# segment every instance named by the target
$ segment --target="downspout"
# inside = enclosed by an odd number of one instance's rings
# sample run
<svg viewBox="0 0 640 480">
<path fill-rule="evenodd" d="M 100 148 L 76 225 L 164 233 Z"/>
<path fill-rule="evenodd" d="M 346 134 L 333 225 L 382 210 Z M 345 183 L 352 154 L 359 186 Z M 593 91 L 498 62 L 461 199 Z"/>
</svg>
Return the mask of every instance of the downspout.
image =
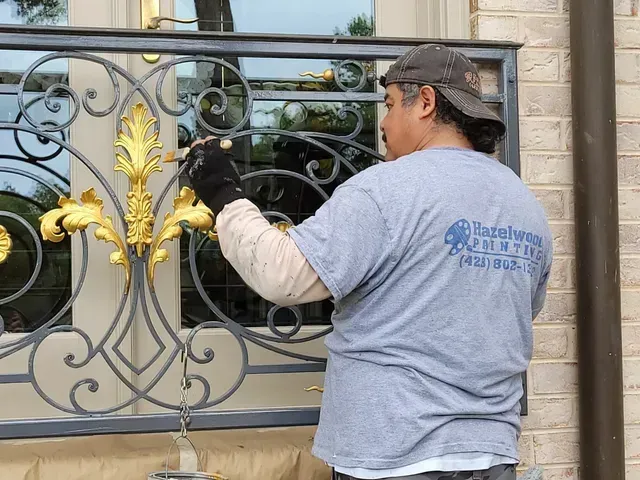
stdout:
<svg viewBox="0 0 640 480">
<path fill-rule="evenodd" d="M 580 479 L 585 480 L 621 480 L 625 479 L 620 284 L 616 126 L 614 38 L 613 0 L 571 0 L 570 8 L 572 88 L 573 146 L 576 242 L 578 367 L 580 422 Z"/>
</svg>

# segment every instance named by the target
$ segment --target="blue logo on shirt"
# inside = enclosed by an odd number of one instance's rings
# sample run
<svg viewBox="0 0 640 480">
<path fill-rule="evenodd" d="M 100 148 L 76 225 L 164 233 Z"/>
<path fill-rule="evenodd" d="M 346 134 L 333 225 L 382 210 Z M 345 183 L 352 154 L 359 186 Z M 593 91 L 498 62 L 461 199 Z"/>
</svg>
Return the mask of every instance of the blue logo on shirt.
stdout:
<svg viewBox="0 0 640 480">
<path fill-rule="evenodd" d="M 445 232 L 444 243 L 450 247 L 449 256 L 460 256 L 459 262 L 461 268 L 468 266 L 486 269 L 496 269 L 512 271 L 523 271 L 532 275 L 542 260 L 543 254 L 543 240 L 541 235 L 509 225 L 503 226 L 487 226 L 478 221 L 468 221 L 464 219 L 459 219 Z"/>
</svg>

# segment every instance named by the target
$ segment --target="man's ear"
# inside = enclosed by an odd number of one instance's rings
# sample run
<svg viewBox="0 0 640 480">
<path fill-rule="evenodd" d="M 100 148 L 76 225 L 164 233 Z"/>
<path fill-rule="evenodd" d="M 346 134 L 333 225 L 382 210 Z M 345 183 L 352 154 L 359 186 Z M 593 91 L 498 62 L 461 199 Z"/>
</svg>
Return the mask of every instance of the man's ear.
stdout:
<svg viewBox="0 0 640 480">
<path fill-rule="evenodd" d="M 423 86 L 420 90 L 420 94 L 419 98 L 421 109 L 419 116 L 421 120 L 430 116 L 435 112 L 436 108 L 436 100 L 435 91 L 433 87 L 429 86 Z"/>
</svg>

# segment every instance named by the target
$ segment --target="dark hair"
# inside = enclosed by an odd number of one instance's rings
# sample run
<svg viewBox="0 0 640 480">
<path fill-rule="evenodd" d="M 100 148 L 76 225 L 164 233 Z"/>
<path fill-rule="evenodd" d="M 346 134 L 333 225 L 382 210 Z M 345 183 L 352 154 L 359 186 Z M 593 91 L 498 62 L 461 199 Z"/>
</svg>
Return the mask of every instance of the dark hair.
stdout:
<svg viewBox="0 0 640 480">
<path fill-rule="evenodd" d="M 434 88 L 436 100 L 436 120 L 440 123 L 453 126 L 470 141 L 474 149 L 479 152 L 490 154 L 495 153 L 498 143 L 503 139 L 504 135 L 502 126 L 497 122 L 485 119 L 476 119 L 465 114 L 459 110 L 436 88 Z M 403 92 L 402 105 L 408 107 L 413 105 L 419 96 L 421 86 L 416 84 L 406 83 L 398 83 L 398 87 Z"/>
</svg>

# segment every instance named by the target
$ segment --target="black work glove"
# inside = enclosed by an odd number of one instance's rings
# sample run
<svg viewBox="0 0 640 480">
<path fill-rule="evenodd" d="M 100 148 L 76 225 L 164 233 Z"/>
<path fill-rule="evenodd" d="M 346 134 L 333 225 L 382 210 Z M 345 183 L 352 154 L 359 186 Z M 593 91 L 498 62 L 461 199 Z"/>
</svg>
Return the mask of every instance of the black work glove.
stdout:
<svg viewBox="0 0 640 480">
<path fill-rule="evenodd" d="M 186 157 L 187 164 L 184 170 L 188 177 L 196 194 L 213 212 L 217 216 L 226 205 L 245 196 L 240 186 L 241 180 L 234 162 L 234 158 L 230 150 L 225 150 L 220 147 L 220 140 L 213 137 L 207 137 L 204 142 L 200 141 L 194 143 Z"/>
</svg>

